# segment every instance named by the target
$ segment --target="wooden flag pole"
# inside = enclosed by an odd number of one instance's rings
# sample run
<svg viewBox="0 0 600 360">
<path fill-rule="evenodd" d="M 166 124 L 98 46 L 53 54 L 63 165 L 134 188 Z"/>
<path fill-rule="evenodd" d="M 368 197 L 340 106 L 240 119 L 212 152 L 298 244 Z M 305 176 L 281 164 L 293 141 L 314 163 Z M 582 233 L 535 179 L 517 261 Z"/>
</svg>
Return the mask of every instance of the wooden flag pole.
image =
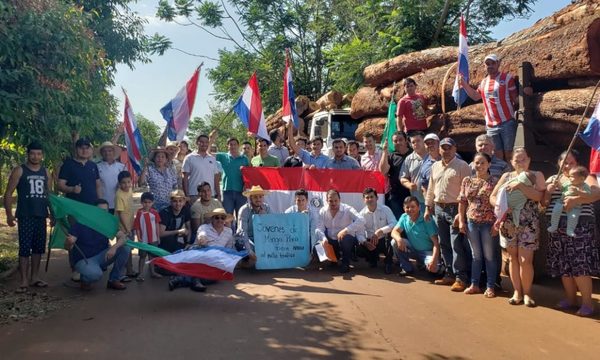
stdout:
<svg viewBox="0 0 600 360">
<path fill-rule="evenodd" d="M 444 76 L 441 88 L 441 97 L 442 113 L 445 114 L 446 112 L 445 90 L 446 84 L 448 78 L 450 73 L 455 70 L 455 69 L 458 64 L 458 62 L 456 62 L 449 68 Z M 460 108 L 460 104 L 457 109 L 458 111 Z"/>
</svg>

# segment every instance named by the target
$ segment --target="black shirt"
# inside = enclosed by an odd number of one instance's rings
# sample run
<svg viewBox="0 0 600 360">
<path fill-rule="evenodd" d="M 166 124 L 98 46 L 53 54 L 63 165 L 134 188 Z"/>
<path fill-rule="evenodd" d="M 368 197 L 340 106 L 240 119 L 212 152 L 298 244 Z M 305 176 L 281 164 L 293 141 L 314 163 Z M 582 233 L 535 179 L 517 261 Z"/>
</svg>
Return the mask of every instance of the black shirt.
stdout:
<svg viewBox="0 0 600 360">
<path fill-rule="evenodd" d="M 22 165 L 22 174 L 16 188 L 18 196 L 17 201 L 16 218 L 27 217 L 42 217 L 44 218 L 48 216 L 48 179 L 46 169 L 42 166 L 36 171 L 29 169 L 26 165 Z"/>
<path fill-rule="evenodd" d="M 391 166 L 387 174 L 390 186 L 390 190 L 389 193 L 395 197 L 402 199 L 407 196 L 410 195 L 410 191 L 400 184 L 400 174 L 402 165 L 405 159 L 412 151 L 410 148 L 406 153 L 402 154 L 397 152 L 393 152 L 388 154 L 388 164 Z"/>
<path fill-rule="evenodd" d="M 191 221 L 191 215 L 189 207 L 184 207 L 176 216 L 173 212 L 172 206 L 170 206 L 160 211 L 160 224 L 164 225 L 166 231 L 178 230 L 184 228 L 185 223 Z M 185 247 L 187 237 L 185 237 L 174 235 L 163 237 L 161 237 L 159 247 L 170 252 L 174 252 Z"/>
</svg>

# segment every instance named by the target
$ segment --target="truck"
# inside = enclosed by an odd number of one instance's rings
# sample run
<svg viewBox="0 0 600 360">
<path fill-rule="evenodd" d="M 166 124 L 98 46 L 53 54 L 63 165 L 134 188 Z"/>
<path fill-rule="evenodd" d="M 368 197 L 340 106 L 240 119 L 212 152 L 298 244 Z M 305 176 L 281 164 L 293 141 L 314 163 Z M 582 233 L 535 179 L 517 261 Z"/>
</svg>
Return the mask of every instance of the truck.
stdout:
<svg viewBox="0 0 600 360">
<path fill-rule="evenodd" d="M 312 118 L 309 124 L 309 138 L 311 139 L 317 136 L 323 137 L 324 146 L 321 152 L 329 156 L 332 156 L 332 146 L 333 140 L 340 138 L 347 140 L 355 140 L 355 133 L 361 120 L 353 119 L 350 115 L 350 108 L 344 109 L 335 109 L 317 112 Z M 361 143 L 359 151 L 365 152 Z"/>
</svg>

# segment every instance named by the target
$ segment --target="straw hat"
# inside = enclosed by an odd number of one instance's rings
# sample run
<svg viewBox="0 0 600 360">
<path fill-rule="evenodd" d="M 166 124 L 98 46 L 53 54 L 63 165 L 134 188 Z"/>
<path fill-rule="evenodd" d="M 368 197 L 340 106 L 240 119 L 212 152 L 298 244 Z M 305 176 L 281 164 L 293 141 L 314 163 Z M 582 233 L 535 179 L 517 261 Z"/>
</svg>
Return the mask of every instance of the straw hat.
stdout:
<svg viewBox="0 0 600 360">
<path fill-rule="evenodd" d="M 122 150 L 120 146 L 116 145 L 109 141 L 106 141 L 101 144 L 101 145 L 96 151 L 98 156 L 101 156 L 102 149 L 105 148 L 109 147 L 113 148 L 114 154 L 114 158 L 117 159 L 119 158 Z"/>
<path fill-rule="evenodd" d="M 150 151 L 149 158 L 153 163 L 154 161 L 155 155 L 159 153 L 164 153 L 168 159 L 170 155 L 166 149 L 166 148 L 160 146 L 156 148 L 155 148 Z"/>
<path fill-rule="evenodd" d="M 165 147 L 165 149 L 174 148 L 178 151 L 179 149 L 178 145 L 180 144 L 176 141 L 168 141 Z"/>
<path fill-rule="evenodd" d="M 265 190 L 259 185 L 255 185 L 257 186 L 253 186 L 248 190 L 244 191 L 243 194 L 246 198 L 247 197 L 254 195 L 265 195 L 269 192 Z"/>
<path fill-rule="evenodd" d="M 226 216 L 225 222 L 229 222 L 233 220 L 233 215 L 227 213 L 225 209 L 223 208 L 217 208 L 212 211 L 205 214 L 204 216 L 210 218 L 211 218 L 214 216 Z"/>
<path fill-rule="evenodd" d="M 182 190 L 178 189 L 179 190 L 175 190 L 170 193 L 170 199 L 172 200 L 178 198 L 188 199 L 187 198 L 185 194 Z"/>
</svg>

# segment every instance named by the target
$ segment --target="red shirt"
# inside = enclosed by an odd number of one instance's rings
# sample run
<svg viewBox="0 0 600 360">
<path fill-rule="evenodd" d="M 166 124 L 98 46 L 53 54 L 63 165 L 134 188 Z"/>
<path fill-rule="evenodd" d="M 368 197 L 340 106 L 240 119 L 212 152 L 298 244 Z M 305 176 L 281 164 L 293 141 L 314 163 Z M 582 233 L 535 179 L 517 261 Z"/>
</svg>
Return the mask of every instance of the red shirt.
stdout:
<svg viewBox="0 0 600 360">
<path fill-rule="evenodd" d="M 160 218 L 159 213 L 154 209 L 152 208 L 147 212 L 142 209 L 138 209 L 134 222 L 134 229 L 138 231 L 141 236 L 138 240 L 140 242 L 151 244 L 159 241 L 157 236 L 160 222 Z"/>
<path fill-rule="evenodd" d="M 403 119 L 404 131 L 417 130 L 427 130 L 426 113 L 426 100 L 422 95 L 417 93 L 413 96 L 406 95 L 399 100 L 396 116 Z"/>
<path fill-rule="evenodd" d="M 508 121 L 514 118 L 514 111 L 511 99 L 516 96 L 517 91 L 514 78 L 510 74 L 504 73 L 498 73 L 495 78 L 490 78 L 489 75 L 483 79 L 480 85 L 477 89 L 483 101 L 485 112 L 486 125 L 488 128 L 497 126 L 504 122 Z"/>
</svg>

